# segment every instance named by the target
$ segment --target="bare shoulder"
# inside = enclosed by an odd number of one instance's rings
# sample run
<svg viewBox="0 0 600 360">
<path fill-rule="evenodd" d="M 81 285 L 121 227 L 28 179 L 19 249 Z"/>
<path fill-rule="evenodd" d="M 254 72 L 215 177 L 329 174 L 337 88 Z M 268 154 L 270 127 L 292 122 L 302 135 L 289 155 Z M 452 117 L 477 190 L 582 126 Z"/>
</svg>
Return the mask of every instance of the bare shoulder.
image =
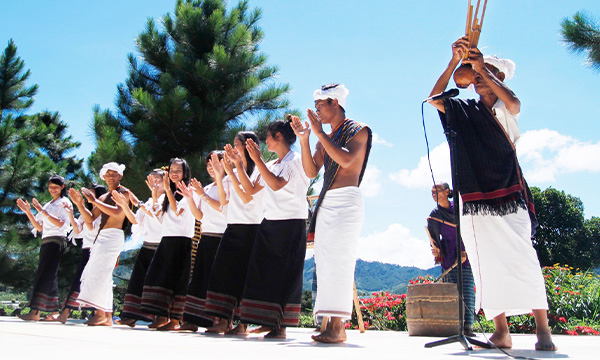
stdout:
<svg viewBox="0 0 600 360">
<path fill-rule="evenodd" d="M 357 149 L 362 148 L 366 146 L 369 138 L 370 129 L 366 126 L 365 126 L 349 141 L 348 146 L 349 149 L 353 148 Z"/>
</svg>

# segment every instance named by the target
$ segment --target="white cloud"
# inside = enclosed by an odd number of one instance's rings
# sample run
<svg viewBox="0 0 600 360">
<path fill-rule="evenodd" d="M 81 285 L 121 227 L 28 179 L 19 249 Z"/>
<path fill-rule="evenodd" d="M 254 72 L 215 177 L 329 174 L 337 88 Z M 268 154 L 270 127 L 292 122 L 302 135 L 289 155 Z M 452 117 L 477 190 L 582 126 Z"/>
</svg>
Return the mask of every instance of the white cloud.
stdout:
<svg viewBox="0 0 600 360">
<path fill-rule="evenodd" d="M 373 133 L 372 143 L 375 145 L 382 145 L 388 147 L 393 147 L 393 144 L 388 142 L 385 140 L 379 137 L 380 136 L 376 133 Z"/>
<path fill-rule="evenodd" d="M 582 142 L 570 136 L 563 135 L 554 130 L 541 129 L 524 132 L 517 144 L 518 157 L 526 179 L 531 184 L 553 182 L 558 174 L 569 174 L 581 172 L 588 172 L 595 173 L 600 172 L 600 142 Z M 409 188 L 426 188 L 431 187 L 432 181 L 428 163 L 427 156 L 421 156 L 416 168 L 410 169 L 402 169 L 389 175 L 390 180 Z M 449 151 L 447 143 L 442 143 L 434 148 L 430 154 L 432 168 L 437 182 L 451 182 Z"/>
<path fill-rule="evenodd" d="M 517 149 L 519 160 L 525 174 L 525 178 L 531 183 L 550 182 L 555 181 L 556 175 L 583 172 L 600 172 L 600 143 L 582 142 L 570 136 L 563 135 L 554 130 L 543 129 L 527 131 L 523 134 L 517 144 Z"/>
<path fill-rule="evenodd" d="M 406 266 L 414 266 L 424 269 L 428 269 L 434 266 L 434 260 L 431 254 L 430 246 L 428 241 L 420 239 L 412 235 L 409 229 L 400 224 L 396 223 L 390 225 L 384 232 L 375 232 L 359 240 L 358 249 L 358 258 L 367 261 L 376 261 Z M 425 234 L 423 229 L 423 236 Z"/>
<path fill-rule="evenodd" d="M 433 184 L 431 173 L 429 167 L 427 155 L 421 157 L 417 166 L 415 169 L 402 169 L 389 175 L 390 180 L 409 188 L 431 188 Z M 451 183 L 450 158 L 448 145 L 444 142 L 430 151 L 431 166 L 437 183 L 444 182 Z"/>
<path fill-rule="evenodd" d="M 376 166 L 372 165 L 367 165 L 360 188 L 360 189 L 364 198 L 372 198 L 377 196 L 380 192 L 382 186 L 380 180 L 381 171 Z"/>
</svg>

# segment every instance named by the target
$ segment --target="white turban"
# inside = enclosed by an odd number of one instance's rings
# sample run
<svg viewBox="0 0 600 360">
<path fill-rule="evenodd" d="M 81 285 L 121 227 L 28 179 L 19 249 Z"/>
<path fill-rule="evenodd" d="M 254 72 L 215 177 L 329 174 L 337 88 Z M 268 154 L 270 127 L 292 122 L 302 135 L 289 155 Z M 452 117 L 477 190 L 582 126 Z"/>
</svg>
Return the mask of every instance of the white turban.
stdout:
<svg viewBox="0 0 600 360">
<path fill-rule="evenodd" d="M 105 164 L 104 164 L 99 173 L 100 177 L 103 178 L 107 171 L 110 170 L 116 171 L 118 173 L 122 176 L 124 171 L 126 167 L 124 164 L 119 164 L 115 162 L 110 162 Z"/>
<path fill-rule="evenodd" d="M 346 105 L 346 98 L 349 94 L 349 90 L 342 84 L 331 84 L 329 85 L 324 85 L 319 89 L 315 90 L 313 96 L 315 101 L 318 100 L 337 99 L 339 105 L 344 109 Z"/>
<path fill-rule="evenodd" d="M 512 60 L 508 59 L 502 59 L 495 56 L 485 55 L 484 58 L 484 62 L 491 65 L 495 67 L 501 72 L 505 74 L 505 80 L 511 79 L 514 75 L 516 65 Z"/>
</svg>

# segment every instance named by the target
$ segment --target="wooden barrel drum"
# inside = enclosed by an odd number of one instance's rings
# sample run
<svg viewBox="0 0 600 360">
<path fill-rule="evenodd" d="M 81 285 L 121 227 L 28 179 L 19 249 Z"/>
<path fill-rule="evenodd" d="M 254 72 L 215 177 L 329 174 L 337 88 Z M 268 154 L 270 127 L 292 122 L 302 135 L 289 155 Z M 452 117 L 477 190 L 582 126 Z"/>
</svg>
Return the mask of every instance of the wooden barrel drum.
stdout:
<svg viewBox="0 0 600 360">
<path fill-rule="evenodd" d="M 412 284 L 407 286 L 406 311 L 408 331 L 410 336 L 422 336 L 443 337 L 457 335 L 459 331 L 458 307 L 459 303 L 457 285 L 452 283 L 432 283 L 428 284 Z"/>
</svg>

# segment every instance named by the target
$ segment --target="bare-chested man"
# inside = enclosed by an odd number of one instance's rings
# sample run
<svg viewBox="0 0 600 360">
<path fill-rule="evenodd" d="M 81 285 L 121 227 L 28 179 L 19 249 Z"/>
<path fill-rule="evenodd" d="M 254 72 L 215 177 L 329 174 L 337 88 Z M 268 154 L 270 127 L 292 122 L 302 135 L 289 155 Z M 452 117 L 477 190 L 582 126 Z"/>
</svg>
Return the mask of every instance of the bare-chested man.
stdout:
<svg viewBox="0 0 600 360">
<path fill-rule="evenodd" d="M 303 166 L 306 175 L 311 178 L 315 178 L 323 166 L 325 170 L 323 187 L 316 206 L 310 228 L 314 234 L 318 292 L 314 312 L 316 316 L 330 317 L 326 330 L 320 334 L 312 337 L 315 341 L 329 343 L 342 342 L 346 340 L 344 320 L 351 318 L 352 306 L 354 273 L 358 240 L 364 217 L 363 200 L 358 187 L 364 174 L 371 146 L 372 134 L 370 129 L 365 125 L 346 118 L 344 109 L 348 90 L 341 84 L 330 84 L 322 87 L 314 92 L 316 112 L 308 110 L 309 122 L 301 123 L 298 117 L 294 117 L 292 127 L 300 140 Z M 311 131 L 319 138 L 314 154 L 311 154 L 309 138 Z M 322 124 L 329 124 L 332 130 L 330 134 L 325 133 Z"/>
<path fill-rule="evenodd" d="M 114 197 L 123 194 L 129 202 L 129 191 L 119 184 L 126 166 L 111 162 L 104 165 L 100 171 L 100 175 L 106 183 L 109 189 L 108 193 L 96 198 L 93 192 L 85 188 L 81 189 L 82 194 L 88 202 L 94 205 L 92 212 L 86 209 L 82 195 L 74 189 L 69 190 L 69 195 L 78 208 L 85 221 L 91 223 L 99 216 L 101 216 L 100 231 L 91 249 L 90 258 L 83 272 L 81 279 L 81 290 L 77 302 L 96 308 L 95 314 L 86 324 L 93 326 L 99 325 L 112 326 L 113 285 L 112 274 L 124 244 L 124 234 L 123 229 L 127 217 L 132 216 L 131 211 L 127 212 L 114 202 Z"/>
</svg>

